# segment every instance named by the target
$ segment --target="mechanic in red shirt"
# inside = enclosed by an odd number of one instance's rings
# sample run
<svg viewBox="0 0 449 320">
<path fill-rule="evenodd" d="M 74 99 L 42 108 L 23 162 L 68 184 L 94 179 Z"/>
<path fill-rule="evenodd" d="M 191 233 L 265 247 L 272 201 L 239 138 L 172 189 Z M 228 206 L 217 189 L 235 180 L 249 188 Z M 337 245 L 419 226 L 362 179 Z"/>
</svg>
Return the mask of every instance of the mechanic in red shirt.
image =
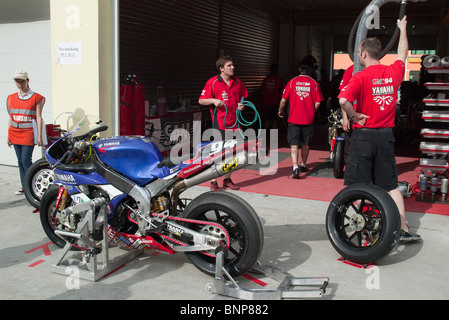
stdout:
<svg viewBox="0 0 449 320">
<path fill-rule="evenodd" d="M 285 84 L 282 78 L 278 75 L 278 71 L 279 67 L 277 64 L 272 64 L 270 74 L 264 78 L 261 85 L 261 89 L 263 96 L 262 108 L 261 112 L 263 121 L 264 120 L 266 129 L 278 129 L 278 118 L 277 116 L 279 103 L 281 99 Z"/>
<path fill-rule="evenodd" d="M 291 149 L 291 156 L 293 164 L 293 171 L 292 178 L 299 179 L 299 171 L 306 172 L 306 166 L 310 148 L 309 146 L 313 136 L 313 125 L 315 114 L 320 105 L 320 102 L 324 100 L 319 83 L 313 79 L 310 75 L 312 71 L 311 67 L 307 65 L 300 65 L 300 75 L 289 81 L 286 86 L 280 102 L 278 113 L 279 117 L 284 118 L 287 102 L 290 102 L 290 110 L 288 120 L 288 139 Z M 300 166 L 298 169 L 298 156 L 300 156 Z M 301 146 L 301 153 L 298 152 L 299 146 Z"/>
<path fill-rule="evenodd" d="M 400 37 L 398 47 L 398 60 L 390 66 L 385 66 L 380 63 L 380 58 L 382 50 L 382 46 L 379 40 L 375 38 L 366 38 L 359 47 L 360 64 L 366 68 L 354 75 L 339 96 L 339 101 L 342 108 L 354 122 L 354 131 L 351 138 L 351 144 L 345 172 L 345 186 L 359 182 L 372 183 L 386 190 L 394 200 L 399 210 L 401 217 L 401 240 L 419 240 L 420 236 L 411 232 L 406 223 L 405 208 L 403 197 L 398 188 L 398 172 L 395 161 L 393 128 L 395 124 L 395 116 L 397 105 L 397 94 L 405 73 L 405 62 L 408 54 L 407 23 L 406 16 L 401 20 L 397 20 L 397 25 L 400 30 Z M 357 101 L 356 111 L 354 110 L 353 103 Z"/>
<path fill-rule="evenodd" d="M 234 72 L 235 68 L 231 56 L 224 56 L 217 59 L 216 66 L 219 74 L 209 79 L 204 88 L 199 99 L 199 104 L 205 106 L 210 106 L 211 117 L 215 128 L 218 127 L 220 131 L 222 139 L 225 139 L 225 132 L 238 130 L 236 113 L 238 108 L 242 112 L 244 107 L 240 99 L 247 98 L 248 94 L 247 90 L 242 82 L 238 77 L 234 76 Z M 223 183 L 223 187 L 235 190 L 240 189 L 231 179 L 231 174 L 226 174 Z M 215 178 L 211 183 L 210 187 L 212 191 L 218 191 L 220 189 Z"/>
<path fill-rule="evenodd" d="M 349 81 L 352 77 L 354 69 L 354 65 L 351 65 L 345 72 L 343 75 L 339 88 L 340 91 L 344 89 L 349 82 Z M 351 128 L 351 122 L 347 116 L 347 114 L 343 109 L 342 112 L 343 124 L 342 124 L 344 132 L 349 132 Z M 356 105 L 354 105 L 354 110 L 356 107 Z"/>
</svg>

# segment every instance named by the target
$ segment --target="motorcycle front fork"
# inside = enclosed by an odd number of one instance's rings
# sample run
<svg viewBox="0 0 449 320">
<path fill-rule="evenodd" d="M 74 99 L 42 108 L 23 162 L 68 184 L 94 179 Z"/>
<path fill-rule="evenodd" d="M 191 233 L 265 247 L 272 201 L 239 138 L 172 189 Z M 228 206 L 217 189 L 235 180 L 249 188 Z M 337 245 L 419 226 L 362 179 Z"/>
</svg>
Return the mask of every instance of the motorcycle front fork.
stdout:
<svg viewBox="0 0 449 320">
<path fill-rule="evenodd" d="M 55 205 L 55 209 L 53 213 L 53 218 L 55 218 L 58 211 L 63 211 L 65 208 L 69 195 L 67 191 L 64 187 L 61 186 L 58 193 L 57 200 Z"/>
</svg>

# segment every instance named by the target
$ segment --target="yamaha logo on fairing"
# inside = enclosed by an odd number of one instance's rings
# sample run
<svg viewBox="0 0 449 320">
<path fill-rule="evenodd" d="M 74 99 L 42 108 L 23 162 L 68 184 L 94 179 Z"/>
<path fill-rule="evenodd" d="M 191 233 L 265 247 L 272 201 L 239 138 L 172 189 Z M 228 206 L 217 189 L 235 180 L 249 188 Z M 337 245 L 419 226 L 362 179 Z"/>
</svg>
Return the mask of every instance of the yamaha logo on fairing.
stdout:
<svg viewBox="0 0 449 320">
<path fill-rule="evenodd" d="M 61 181 L 68 182 L 76 182 L 75 178 L 71 175 L 68 175 L 56 174 L 56 178 Z"/>
<path fill-rule="evenodd" d="M 99 145 L 99 148 L 103 148 L 107 147 L 118 146 L 120 145 L 120 142 L 116 141 L 118 142 L 106 142 L 102 144 Z"/>
<path fill-rule="evenodd" d="M 120 144 L 120 142 L 118 141 L 114 142 L 107 142 L 98 145 L 98 150 L 102 153 L 106 153 L 106 150 L 110 148 L 115 146 L 119 146 Z"/>
</svg>

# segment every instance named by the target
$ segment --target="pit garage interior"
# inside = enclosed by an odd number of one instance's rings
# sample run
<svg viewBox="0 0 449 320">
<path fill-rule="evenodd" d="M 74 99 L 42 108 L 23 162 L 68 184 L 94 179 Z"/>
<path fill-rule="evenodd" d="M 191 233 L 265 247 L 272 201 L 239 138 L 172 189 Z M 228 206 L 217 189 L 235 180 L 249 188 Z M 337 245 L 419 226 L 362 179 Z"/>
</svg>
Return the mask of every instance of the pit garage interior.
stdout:
<svg viewBox="0 0 449 320">
<path fill-rule="evenodd" d="M 300 60 L 309 54 L 315 57 L 318 65 L 318 80 L 323 82 L 323 75 L 330 81 L 336 76 L 334 53 L 346 54 L 348 50 L 348 38 L 357 17 L 369 2 L 356 0 L 331 1 L 327 0 L 309 0 L 235 1 L 231 0 L 189 1 L 140 1 L 120 0 L 120 77 L 135 73 L 138 80 L 145 88 L 145 98 L 152 105 L 157 99 L 157 87 L 161 87 L 170 107 L 176 107 L 181 96 L 195 105 L 206 80 L 216 73 L 215 62 L 218 56 L 225 54 L 233 57 L 236 68 L 236 75 L 240 77 L 249 91 L 249 98 L 256 106 L 260 105 L 260 85 L 264 77 L 269 74 L 271 63 L 279 63 L 279 74 L 285 82 L 297 74 Z M 409 1 L 407 7 L 409 42 L 411 53 L 419 55 L 433 53 L 442 57 L 448 54 L 448 32 L 447 23 L 448 1 L 433 0 L 421 2 Z M 379 37 L 385 46 L 392 36 L 399 13 L 399 3 L 386 3 L 381 9 L 377 28 L 368 31 L 368 35 Z M 404 125 L 401 132 L 408 145 L 415 144 L 409 151 L 418 151 L 418 125 Z M 417 98 L 403 95 L 405 106 L 402 111 L 408 116 L 410 108 L 415 108 Z M 279 125 L 280 133 L 280 145 L 285 142 L 283 126 Z M 317 136 L 315 146 L 322 145 L 324 140 Z M 415 73 L 413 81 L 418 82 L 420 77 Z M 396 44 L 389 53 L 395 54 Z M 202 117 L 208 118 L 207 110 Z M 252 114 L 247 114 L 248 119 L 252 119 Z M 206 127 L 211 124 L 203 121 Z"/>
<path fill-rule="evenodd" d="M 318 0 L 312 1 L 284 0 L 262 1 L 234 1 L 230 0 L 210 1 L 159 1 L 143 2 L 120 0 L 120 74 L 136 73 L 140 81 L 149 88 L 147 96 L 154 102 L 157 84 L 163 86 L 169 100 L 175 100 L 180 92 L 195 101 L 205 81 L 215 73 L 215 59 L 222 54 L 231 55 L 235 61 L 236 72 L 248 88 L 251 96 L 256 94 L 262 80 L 270 71 L 271 62 L 279 63 L 281 76 L 287 80 L 296 75 L 299 62 L 304 56 L 311 54 L 316 58 L 320 69 L 326 70 L 332 78 L 333 52 L 347 52 L 348 36 L 355 21 L 369 1 L 334 1 Z M 444 15 L 447 11 L 447 2 L 438 0 L 407 4 L 410 50 L 435 50 L 444 56 L 447 49 L 447 30 L 443 26 Z M 394 30 L 400 7 L 397 3 L 390 3 L 383 6 L 380 13 L 380 29 L 371 29 L 369 34 L 388 41 Z"/>
<path fill-rule="evenodd" d="M 195 106 L 206 81 L 216 73 L 215 62 L 219 55 L 232 55 L 236 68 L 236 75 L 242 79 L 249 92 L 249 100 L 260 107 L 260 85 L 264 77 L 270 73 L 270 65 L 276 62 L 279 66 L 279 74 L 286 82 L 297 74 L 300 60 L 308 55 L 315 56 L 318 66 L 318 80 L 323 82 L 323 76 L 332 81 L 341 66 L 336 64 L 335 54 L 344 55 L 348 52 L 348 38 L 354 22 L 370 1 L 348 0 L 337 1 L 325 0 L 230 0 L 150 1 L 119 0 L 110 2 L 112 6 L 117 5 L 119 71 L 115 70 L 117 82 L 124 83 L 128 75 L 135 75 L 144 89 L 144 97 L 150 106 L 157 102 L 158 88 L 162 86 L 169 108 L 177 108 L 181 97 L 191 106 Z M 34 88 L 46 94 L 47 102 L 44 112 L 44 120 L 50 124 L 60 111 L 52 111 L 53 104 L 60 101 L 51 101 L 56 91 L 52 71 L 50 38 L 51 2 L 47 0 L 4 0 L 1 5 L 0 20 L 7 41 L 13 43 L 13 49 L 6 45 L 1 51 L 6 71 L 12 63 L 5 63 L 17 58 L 16 65 L 32 65 Z M 445 0 L 408 1 L 407 9 L 410 50 L 418 59 L 414 59 L 415 65 L 422 54 L 436 54 L 442 57 L 448 55 L 448 14 L 449 1 Z M 385 45 L 391 38 L 399 12 L 399 1 L 382 5 L 377 26 L 368 32 L 368 36 L 378 36 Z M 25 34 L 31 34 L 36 43 L 31 43 L 37 55 L 30 55 L 26 47 L 10 35 L 11 30 L 20 30 Z M 100 100 L 100 117 L 105 117 L 102 113 L 118 113 L 120 99 Z M 10 77 L 5 75 L 0 86 L 2 95 L 7 95 L 11 90 Z M 14 165 L 14 159 L 2 159 L 1 163 Z M 119 133 L 117 124 L 111 123 L 113 134 Z M 209 125 L 207 111 L 203 113 L 205 126 Z M 414 72 L 413 81 L 419 81 L 419 72 Z M 43 22 L 42 24 L 26 26 L 27 22 Z M 112 116 L 111 122 L 119 122 L 118 117 Z M 8 153 L 1 147 L 2 155 Z M 395 54 L 395 45 L 390 53 Z M 407 103 L 414 105 L 415 100 Z"/>
</svg>

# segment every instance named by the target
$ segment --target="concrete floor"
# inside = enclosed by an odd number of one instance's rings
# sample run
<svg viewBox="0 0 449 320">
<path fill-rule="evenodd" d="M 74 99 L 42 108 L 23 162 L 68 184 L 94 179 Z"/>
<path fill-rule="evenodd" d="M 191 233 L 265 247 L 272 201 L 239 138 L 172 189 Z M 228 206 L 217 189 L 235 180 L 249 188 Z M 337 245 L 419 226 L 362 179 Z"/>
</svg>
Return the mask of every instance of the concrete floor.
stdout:
<svg viewBox="0 0 449 320">
<path fill-rule="evenodd" d="M 325 228 L 325 216 L 329 203 L 324 202 L 235 191 L 252 205 L 262 221 L 265 238 L 264 248 L 260 258 L 261 263 L 278 267 L 296 277 L 306 277 L 325 276 L 331 278 L 326 294 L 320 299 L 345 300 L 378 300 L 449 299 L 447 264 L 449 260 L 449 216 L 408 212 L 409 226 L 423 237 L 423 241 L 396 247 L 392 253 L 378 262 L 376 266 L 365 269 L 339 261 L 340 257 L 328 240 Z M 204 300 L 233 300 L 228 297 L 208 293 L 205 286 L 214 279 L 198 271 L 184 255 L 179 253 L 172 256 L 161 254 L 154 256 L 144 254 L 132 260 L 120 269 L 96 282 L 81 279 L 75 282 L 71 274 L 63 275 L 52 272 L 52 266 L 60 257 L 62 250 L 50 243 L 41 226 L 38 213 L 34 213 L 24 196 L 13 195 L 19 189 L 18 168 L 0 165 L 0 233 L 2 237 L 0 244 L 0 299 L 7 300 L 18 299 L 55 300 L 78 299 L 111 300 Z M 183 193 L 188 198 L 209 190 L 205 187 L 195 187 Z M 239 277 L 239 284 L 243 286 L 263 288 L 252 281 Z M 299 185 L 307 180 L 298 180 Z"/>
</svg>

